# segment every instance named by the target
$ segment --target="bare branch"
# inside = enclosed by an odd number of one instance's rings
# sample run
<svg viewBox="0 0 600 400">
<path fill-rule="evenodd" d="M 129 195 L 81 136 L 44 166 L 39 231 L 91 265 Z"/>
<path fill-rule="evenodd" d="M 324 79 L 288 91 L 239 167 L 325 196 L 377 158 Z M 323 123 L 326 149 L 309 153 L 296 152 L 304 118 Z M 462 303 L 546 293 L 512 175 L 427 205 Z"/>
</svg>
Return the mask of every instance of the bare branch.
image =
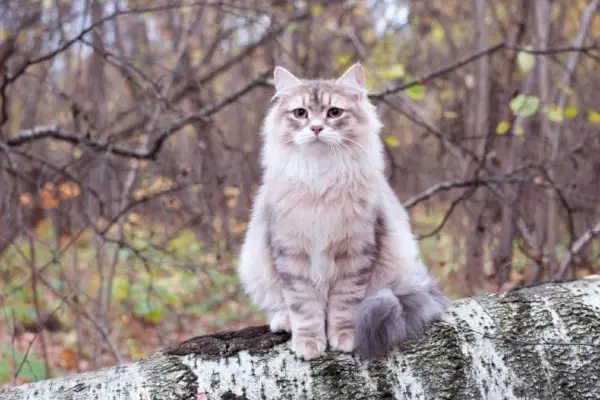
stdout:
<svg viewBox="0 0 600 400">
<path fill-rule="evenodd" d="M 6 145 L 10 147 L 18 147 L 33 141 L 49 138 L 77 145 L 84 145 L 98 152 L 107 152 L 118 156 L 136 159 L 155 159 L 167 139 L 182 128 L 191 123 L 199 121 L 212 115 L 234 102 L 255 88 L 261 86 L 267 86 L 264 73 L 240 89 L 232 93 L 213 105 L 208 106 L 200 110 L 189 114 L 173 122 L 162 132 L 158 136 L 148 150 L 144 152 L 114 145 L 106 141 L 100 141 L 86 138 L 71 132 L 67 132 L 57 125 L 50 125 L 37 127 L 20 133 L 6 141 Z"/>
<path fill-rule="evenodd" d="M 574 242 L 570 249 L 568 255 L 559 266 L 555 279 L 559 279 L 563 277 L 569 266 L 572 263 L 575 256 L 588 245 L 591 240 L 600 235 L 600 222 L 595 227 L 591 229 L 586 232 Z"/>
</svg>

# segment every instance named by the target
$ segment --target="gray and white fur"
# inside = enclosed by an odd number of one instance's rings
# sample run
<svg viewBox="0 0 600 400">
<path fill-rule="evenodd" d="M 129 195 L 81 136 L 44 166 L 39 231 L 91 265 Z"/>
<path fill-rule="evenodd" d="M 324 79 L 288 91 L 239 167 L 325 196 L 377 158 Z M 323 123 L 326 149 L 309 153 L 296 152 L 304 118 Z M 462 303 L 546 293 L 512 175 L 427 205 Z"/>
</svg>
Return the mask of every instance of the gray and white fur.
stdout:
<svg viewBox="0 0 600 400">
<path fill-rule="evenodd" d="M 409 217 L 385 178 L 383 145 L 380 136 L 381 122 L 367 95 L 364 69 L 357 63 L 337 80 L 301 80 L 282 67 L 276 67 L 274 74 L 276 92 L 274 102 L 265 119 L 262 131 L 264 142 L 261 159 L 264 170 L 263 182 L 256 195 L 248 228 L 240 256 L 239 275 L 247 294 L 268 316 L 271 330 L 292 332 L 291 348 L 299 357 L 308 360 L 321 356 L 327 348 L 347 352 L 355 351 L 367 358 L 386 356 L 395 343 L 421 335 L 432 321 L 444 312 L 450 302 L 439 289 L 436 280 L 421 261 L 417 242 L 411 231 Z"/>
</svg>

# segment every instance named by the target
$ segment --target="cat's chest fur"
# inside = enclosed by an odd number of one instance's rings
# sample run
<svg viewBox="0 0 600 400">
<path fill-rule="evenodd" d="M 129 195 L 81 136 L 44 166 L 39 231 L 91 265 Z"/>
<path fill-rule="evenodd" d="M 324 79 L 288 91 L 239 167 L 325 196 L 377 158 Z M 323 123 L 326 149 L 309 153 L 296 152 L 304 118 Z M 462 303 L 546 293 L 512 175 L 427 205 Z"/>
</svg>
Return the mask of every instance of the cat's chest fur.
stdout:
<svg viewBox="0 0 600 400">
<path fill-rule="evenodd" d="M 332 277 L 336 274 L 334 260 L 338 253 L 352 251 L 352 247 L 360 248 L 373 240 L 377 193 L 374 182 L 366 180 L 341 181 L 318 189 L 299 182 L 289 182 L 270 185 L 269 201 L 271 213 L 271 233 L 277 243 L 290 251 L 307 255 L 311 260 L 311 275 L 323 278 Z"/>
</svg>

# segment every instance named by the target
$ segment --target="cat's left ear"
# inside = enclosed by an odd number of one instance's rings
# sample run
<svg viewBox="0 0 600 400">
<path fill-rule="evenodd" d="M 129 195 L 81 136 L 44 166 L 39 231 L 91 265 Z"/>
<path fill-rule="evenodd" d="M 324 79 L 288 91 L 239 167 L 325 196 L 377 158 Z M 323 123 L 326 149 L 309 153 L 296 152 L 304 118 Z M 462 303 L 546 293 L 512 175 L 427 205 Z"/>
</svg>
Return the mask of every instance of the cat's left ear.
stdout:
<svg viewBox="0 0 600 400">
<path fill-rule="evenodd" d="M 347 70 L 337 81 L 337 83 L 365 90 L 366 76 L 365 71 L 360 63 L 356 63 Z"/>
<path fill-rule="evenodd" d="M 302 84 L 302 81 L 299 79 L 289 71 L 283 67 L 277 66 L 274 71 L 274 82 L 276 91 L 279 92 Z"/>
</svg>

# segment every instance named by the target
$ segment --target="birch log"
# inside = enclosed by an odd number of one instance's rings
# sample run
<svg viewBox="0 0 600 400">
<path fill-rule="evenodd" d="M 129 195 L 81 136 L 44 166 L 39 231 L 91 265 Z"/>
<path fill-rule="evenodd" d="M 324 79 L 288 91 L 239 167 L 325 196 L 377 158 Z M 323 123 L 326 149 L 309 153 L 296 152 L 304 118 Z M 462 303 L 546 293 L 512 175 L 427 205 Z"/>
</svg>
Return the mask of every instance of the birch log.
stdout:
<svg viewBox="0 0 600 400">
<path fill-rule="evenodd" d="M 367 362 L 353 355 L 330 352 L 320 359 L 309 362 L 298 360 L 287 347 L 288 334 L 271 334 L 265 326 L 198 337 L 158 352 L 149 358 L 126 365 L 0 390 L 0 400 L 40 399 L 238 399 L 554 399 L 600 399 L 600 279 L 557 283 L 549 283 L 528 288 L 456 301 L 451 310 L 420 339 L 401 344 L 389 358 Z"/>
</svg>

